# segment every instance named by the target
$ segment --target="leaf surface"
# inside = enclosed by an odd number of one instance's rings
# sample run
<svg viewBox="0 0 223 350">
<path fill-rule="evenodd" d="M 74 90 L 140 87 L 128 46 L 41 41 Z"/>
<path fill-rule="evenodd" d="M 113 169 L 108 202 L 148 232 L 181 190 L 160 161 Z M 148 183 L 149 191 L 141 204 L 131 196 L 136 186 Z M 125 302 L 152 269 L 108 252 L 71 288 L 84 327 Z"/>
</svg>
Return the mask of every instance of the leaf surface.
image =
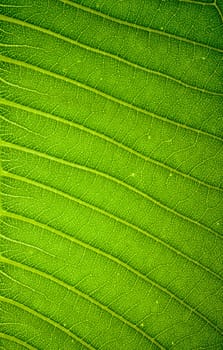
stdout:
<svg viewBox="0 0 223 350">
<path fill-rule="evenodd" d="M 78 349 L 123 350 L 174 349 L 178 350 L 207 349 L 220 350 L 223 346 L 223 295 L 222 178 L 223 158 L 222 145 L 223 67 L 222 63 L 223 41 L 222 18 L 223 5 L 221 1 L 141 0 L 71 0 L 1 0 L 1 156 L 2 160 L 1 181 L 1 269 L 2 275 L 1 304 L 1 349 L 38 349 L 63 350 Z"/>
</svg>

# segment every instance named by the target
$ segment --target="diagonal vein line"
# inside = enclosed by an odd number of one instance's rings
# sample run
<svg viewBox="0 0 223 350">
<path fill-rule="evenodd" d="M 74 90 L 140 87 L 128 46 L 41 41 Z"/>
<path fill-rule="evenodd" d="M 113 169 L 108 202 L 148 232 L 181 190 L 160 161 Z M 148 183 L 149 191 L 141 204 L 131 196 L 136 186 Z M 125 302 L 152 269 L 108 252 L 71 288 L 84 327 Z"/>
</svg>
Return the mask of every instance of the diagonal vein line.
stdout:
<svg viewBox="0 0 223 350">
<path fill-rule="evenodd" d="M 40 270 L 7 258 L 1 256 L 0 259 L 3 263 L 11 265 L 39 276 L 45 279 L 53 282 L 72 292 L 78 296 L 99 308 L 103 311 L 109 313 L 113 317 L 117 319 L 127 326 L 132 329 L 137 333 L 146 338 L 153 344 L 158 348 L 162 350 L 167 350 L 163 346 L 156 341 L 156 340 L 141 329 L 130 321 L 117 313 L 105 305 L 100 302 L 89 295 L 84 293 L 80 290 L 73 286 L 63 281 Z"/>
<path fill-rule="evenodd" d="M 33 180 L 17 175 L 8 172 L 2 171 L 2 176 L 14 179 L 18 181 L 24 182 L 29 184 L 32 186 L 38 187 L 47 191 L 63 197 L 71 201 L 73 201 L 80 205 L 89 209 L 97 212 L 115 221 L 136 231 L 166 247 L 168 249 L 174 252 L 174 253 L 183 257 L 187 260 L 202 268 L 210 273 L 216 277 L 218 276 L 218 279 L 222 280 L 222 277 L 212 271 L 207 267 L 185 254 L 166 242 L 154 235 L 145 230 L 144 230 L 137 226 L 113 214 L 93 205 L 79 199 L 66 193 L 49 186 L 43 184 Z"/>
<path fill-rule="evenodd" d="M 220 17 L 222 22 L 223 22 L 223 14 L 218 4 L 218 0 L 214 0 L 214 5 Z"/>
<path fill-rule="evenodd" d="M 178 0 L 179 2 L 188 3 L 195 5 L 199 5 L 204 6 L 214 7 L 218 13 L 218 14 L 220 17 L 223 22 L 223 16 L 221 11 L 218 5 L 217 0 L 213 0 L 215 1 L 209 3 L 200 1 L 198 0 Z"/>
<path fill-rule="evenodd" d="M 219 191 L 223 191 L 223 188 L 210 184 L 188 174 L 186 174 L 168 165 L 150 157 L 146 156 L 139 152 L 127 146 L 122 143 L 117 141 L 110 137 L 82 125 L 66 119 L 57 116 L 50 113 L 47 113 L 27 106 L 20 104 L 4 99 L 0 99 L 0 104 L 17 108 L 37 115 L 40 115 L 48 119 L 50 119 L 56 122 L 62 123 L 85 132 L 112 144 L 119 148 L 120 148 L 131 154 L 135 155 L 137 157 L 142 159 L 147 162 L 154 164 L 167 170 L 183 177 L 189 180 L 211 189 Z M 10 120 L 0 115 L 0 118 L 8 122 L 14 124 Z M 17 123 L 15 124 L 17 126 L 24 128 Z M 26 131 L 32 132 L 30 129 Z"/>
<path fill-rule="evenodd" d="M 211 321 L 204 315 L 182 299 L 168 289 L 162 286 L 162 285 L 148 277 L 144 274 L 127 263 L 101 249 L 95 247 L 85 242 L 75 238 L 64 232 L 56 229 L 50 226 L 24 216 L 19 215 L 11 212 L 4 211 L 3 216 L 31 224 L 35 227 L 38 227 L 42 229 L 52 233 L 88 250 L 106 258 L 116 264 L 125 268 L 125 269 L 164 293 L 174 299 L 184 307 L 211 326 L 213 328 L 217 331 L 216 325 Z"/>
<path fill-rule="evenodd" d="M 36 246 L 30 245 L 18 240 L 12 239 L 8 237 L 6 237 L 0 233 L 0 237 L 3 238 L 8 241 L 16 244 L 19 244 L 26 247 L 34 249 L 41 252 L 42 253 L 51 257 L 51 258 L 55 258 L 55 256 L 51 254 L 50 254 L 45 250 L 41 249 Z M 3 212 L 1 209 L 1 216 Z M 0 220 L 1 222 L 1 218 Z"/>
<path fill-rule="evenodd" d="M 116 181 L 117 183 L 117 180 L 120 181 L 118 182 L 124 186 L 128 185 L 126 186 L 131 189 L 135 191 L 137 190 L 134 187 L 130 186 L 125 183 L 117 179 L 113 178 L 107 174 L 103 173 L 97 172 L 101 174 L 101 176 L 104 176 L 110 179 L 114 179 L 111 181 Z M 25 266 L 16 262 L 11 263 L 13 264 L 17 264 L 15 266 L 19 265 L 23 266 L 20 268 L 22 268 L 29 271 L 29 270 L 30 269 L 34 270 L 34 269 L 31 268 L 28 269 L 28 268 L 25 264 L 26 268 Z M 48 276 L 44 278 L 52 279 L 48 277 L 50 276 L 39 270 L 35 270 L 35 271 L 38 271 L 38 274 L 42 276 L 44 274 Z M 159 343 L 158 346 L 153 338 L 152 339 L 151 341 L 157 345 L 160 349 L 164 349 Z M 220 334 L 223 334 L 220 329 L 218 327 L 214 325 L 214 328 L 219 332 L 221 332 Z M 58 0 L 66 3 L 70 3 L 74 4 L 70 1 L 66 0 Z M 202 318 L 207 322 L 209 321 L 213 328 L 213 324 L 208 320 L 207 320 L 205 316 Z M 211 230 L 210 228 L 206 227 L 206 229 L 210 229 L 210 232 L 217 234 L 216 232 Z M 92 171 L 94 170 L 86 167 L 86 171 Z M 89 12 L 96 12 L 98 11 L 91 10 Z M 55 158 L 54 160 L 57 158 L 53 157 L 50 157 L 52 156 L 46 155 L 51 158 Z M 193 309 L 196 314 L 198 312 L 192 308 L 191 312 Z M 123 322 L 128 324 L 124 318 L 123 321 Z M 107 308 L 106 306 L 102 304 L 103 308 Z M 145 196 L 145 193 L 141 192 L 141 194 Z M 16 304 L 20 304 L 14 301 L 12 302 Z M 130 24 L 131 23 L 126 22 L 127 23 L 126 25 L 130 25 Z M 83 7 L 82 5 L 78 5 L 78 7 Z M 132 24 L 131 25 L 135 27 L 137 25 Z M 165 35 L 171 36 L 169 34 L 165 33 Z M 199 45 L 203 45 L 204 44 L 195 43 Z M 64 283 L 63 281 L 58 280 L 56 280 L 61 282 Z M 88 344 L 88 348 L 91 349 L 93 348 L 89 347 L 89 346 Z M 104 15 L 101 17 L 103 17 L 108 15 Z M 91 298 L 91 297 L 87 295 L 87 297 Z M 53 281 L 56 283 L 58 283 L 59 282 Z M 198 224 L 202 225 L 203 224 L 198 223 Z M 131 272 L 131 267 L 129 269 Z M 134 325 L 136 329 L 137 326 Z M 33 349 L 35 348 L 31 347 L 29 347 Z M 214 48 L 209 48 L 212 49 L 216 49 Z M 117 20 L 115 18 L 115 20 L 116 22 Z M 4 298 L 5 300 L 8 298 Z M 125 22 L 126 21 L 123 21 L 121 22 Z M 160 33 L 164 34 L 163 32 Z M 110 96 L 111 97 L 113 98 L 114 97 Z M 183 125 L 181 124 L 180 124 L 181 126 Z M 214 135 L 213 135 L 211 136 L 216 136 Z M 56 160 L 59 161 L 59 159 Z M 75 164 L 71 163 L 72 164 L 74 165 Z M 96 171 L 97 170 L 93 171 L 96 172 Z M 169 210 L 171 209 L 169 208 L 168 208 Z M 35 272 L 31 271 L 32 272 L 34 273 Z M 182 299 L 181 302 L 183 302 Z M 114 19 L 112 19 L 113 20 L 114 22 Z M 122 21 L 120 20 L 119 20 L 118 21 Z M 188 219 L 187 216 L 186 218 Z M 25 307 L 28 309 L 26 306 Z M 128 322 L 130 323 L 129 320 Z M 100 15 L 102 15 L 101 13 Z M 109 15 L 108 17 L 110 17 Z M 160 118 L 162 118 L 161 116 Z M 61 159 L 60 161 L 62 161 Z M 52 278 L 54 278 L 53 276 Z M 82 293 L 81 291 L 80 293 Z M 20 305 L 22 305 L 21 303 Z M 144 336 L 146 336 L 145 334 Z M 181 39 L 182 41 L 182 38 Z M 95 211 L 95 208 L 94 209 Z M 70 289 L 70 286 L 69 287 Z M 198 313 L 199 315 L 199 312 Z"/>
<path fill-rule="evenodd" d="M 26 5 L 28 6 L 24 5 L 15 5 L 9 4 L 5 3 L 7 4 L 0 4 L 0 8 L 1 7 L 5 8 L 3 7 L 11 8 L 29 8 L 33 6 Z"/>
<path fill-rule="evenodd" d="M 196 5 L 209 6 L 213 7 L 214 6 L 214 2 L 211 2 L 209 3 L 197 0 L 178 0 L 178 2 L 185 3 L 190 3 Z"/>
<path fill-rule="evenodd" d="M 148 115 L 153 118 L 176 126 L 196 133 L 205 135 L 211 138 L 222 141 L 220 137 L 205 131 L 197 129 L 193 127 L 186 125 L 156 114 L 140 107 L 138 107 L 130 103 L 125 101 L 103 92 L 103 91 L 99 90 L 88 85 L 86 85 L 78 81 L 47 70 L 31 64 L 4 56 L 0 54 L 0 59 L 4 62 L 35 71 L 44 75 L 50 76 L 54 78 L 54 79 L 58 79 L 62 81 L 76 86 L 84 90 L 89 91 L 94 94 L 102 97 L 117 104 L 121 105 L 130 109 L 131 110 L 136 111 L 145 115 Z M 23 86 L 19 88 L 24 89 Z M 42 92 L 36 92 L 42 94 Z"/>
<path fill-rule="evenodd" d="M 38 350 L 38 349 L 32 346 L 26 342 L 22 340 L 17 337 L 10 335 L 1 332 L 0 334 L 0 338 L 8 340 L 24 347 L 30 350 Z M 2 301 L 4 301 L 3 299 Z"/>
<path fill-rule="evenodd" d="M 12 299 L 7 298 L 3 296 L 0 296 L 0 300 L 3 302 L 8 303 L 34 316 L 52 325 L 66 334 L 78 342 L 86 348 L 90 350 L 97 350 L 81 338 L 76 335 L 68 329 L 63 326 L 59 323 L 53 320 L 39 312 L 31 308 Z M 11 260 L 1 257 L 0 260 L 1 261 L 7 264 L 17 267 L 26 271 L 36 273 L 31 270 L 37 271 L 39 271 L 32 268 L 25 268 L 28 266 L 20 264 Z M 45 273 L 41 272 L 39 273 L 38 273 L 41 277 L 45 277 Z M 53 277 L 51 278 L 48 277 L 48 279 L 53 280 Z"/>
<path fill-rule="evenodd" d="M 168 74 L 163 73 L 152 69 L 147 68 L 143 66 L 123 58 L 111 53 L 101 50 L 79 42 L 68 37 L 62 35 L 58 33 L 42 27 L 31 24 L 28 22 L 22 21 L 15 18 L 6 16 L 4 15 L 0 15 L 0 20 L 6 21 L 12 23 L 43 33 L 69 43 L 73 45 L 94 53 L 98 55 L 102 55 L 106 57 L 111 58 L 115 60 L 147 73 L 164 78 L 165 79 L 172 81 L 185 87 L 190 89 L 212 95 L 223 96 L 223 93 L 213 91 L 203 88 L 198 87 L 187 83 Z"/>
<path fill-rule="evenodd" d="M 207 226 L 189 217 L 184 215 L 162 203 L 146 193 L 141 191 L 135 187 L 130 185 L 127 183 L 119 179 L 104 172 L 99 171 L 95 169 L 85 166 L 72 162 L 67 161 L 50 155 L 46 153 L 40 152 L 33 149 L 22 146 L 12 143 L 1 141 L 2 146 L 17 150 L 23 152 L 38 156 L 39 157 L 44 158 L 50 161 L 56 162 L 64 165 L 84 171 L 88 173 L 91 173 L 96 175 L 107 179 L 121 186 L 126 188 L 131 191 L 145 198 L 154 204 L 178 217 L 191 223 L 202 227 L 202 228 L 207 230 L 219 238 L 223 240 L 223 236 L 217 232 L 213 230 Z"/>
<path fill-rule="evenodd" d="M 38 90 L 26 88 L 13 83 L 7 81 L 2 78 L 0 78 L 0 81 L 3 83 L 16 88 L 20 88 L 21 89 L 29 92 L 33 92 L 40 95 L 42 95 L 44 94 L 38 91 Z M 1 56 L 0 58 L 1 60 Z"/>
<path fill-rule="evenodd" d="M 219 52 L 223 52 L 223 50 L 219 48 L 211 46 L 207 44 L 201 43 L 194 40 L 188 39 L 184 37 L 175 35 L 176 34 L 169 33 L 156 29 L 147 26 L 140 25 L 108 15 L 99 11 L 95 10 L 91 8 L 74 2 L 69 0 L 57 0 L 63 3 L 76 8 L 85 12 L 98 16 L 102 18 L 110 21 L 116 23 L 140 30 L 152 33 L 158 34 L 158 35 L 167 37 L 169 39 L 173 39 L 190 44 L 195 46 L 199 46 L 207 49 Z"/>
</svg>

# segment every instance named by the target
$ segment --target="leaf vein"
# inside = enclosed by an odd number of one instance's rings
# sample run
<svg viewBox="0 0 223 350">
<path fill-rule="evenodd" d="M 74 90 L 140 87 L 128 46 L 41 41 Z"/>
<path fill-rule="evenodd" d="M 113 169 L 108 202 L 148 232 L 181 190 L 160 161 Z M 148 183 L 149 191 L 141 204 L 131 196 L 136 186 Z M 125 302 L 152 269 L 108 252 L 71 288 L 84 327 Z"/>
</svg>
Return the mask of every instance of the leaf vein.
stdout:
<svg viewBox="0 0 223 350">
<path fill-rule="evenodd" d="M 144 192 L 140 190 L 135 187 L 130 185 L 124 181 L 121 180 L 104 172 L 99 171 L 95 169 L 72 162 L 53 156 L 52 156 L 47 153 L 40 152 L 36 150 L 22 146 L 12 143 L 2 141 L 2 146 L 14 149 L 37 156 L 43 158 L 71 167 L 85 171 L 89 173 L 92 173 L 99 176 L 107 179 L 121 186 L 126 188 L 131 191 L 145 198 L 157 206 L 179 217 L 184 220 L 188 221 L 193 224 L 197 225 L 207 230 L 219 238 L 223 240 L 223 236 L 216 231 L 200 222 L 193 219 L 171 208 Z"/>
<path fill-rule="evenodd" d="M 30 350 L 38 350 L 37 348 L 32 346 L 26 342 L 22 340 L 15 336 L 9 335 L 5 333 L 0 332 L 2 333 L 0 333 L 0 338 L 2 338 L 16 343 Z"/>
<path fill-rule="evenodd" d="M 92 297 L 71 285 L 55 277 L 50 275 L 47 273 L 29 266 L 7 258 L 1 256 L 0 261 L 5 263 L 40 276 L 45 279 L 57 284 L 66 289 L 71 291 L 81 298 L 85 300 L 111 315 L 135 331 L 139 334 L 146 338 L 152 343 L 156 345 L 160 349 L 165 350 L 165 348 L 160 344 L 152 337 L 127 319 L 120 315 L 116 312 Z M 74 334 L 66 329 L 66 333 L 70 332 L 72 334 Z M 62 326 L 62 328 L 67 329 Z"/>
<path fill-rule="evenodd" d="M 70 337 L 74 339 L 86 348 L 90 350 L 96 350 L 96 349 L 82 339 L 66 328 L 59 323 L 53 320 L 39 312 L 31 308 L 12 299 L 4 297 L 5 296 L 0 296 L 0 301 L 5 302 L 17 307 L 27 312 L 36 317 L 37 317 L 59 329 Z M 20 264 L 11 260 L 1 257 L 0 262 L 1 260 L 7 264 L 21 268 L 29 271 L 35 269 L 28 268 L 24 268 L 25 265 Z M 40 274 L 43 278 L 42 274 L 44 274 L 45 273 L 40 273 Z"/>
<path fill-rule="evenodd" d="M 51 232 L 73 243 L 97 254 L 111 261 L 116 264 L 125 268 L 129 272 L 135 275 L 144 281 L 161 291 L 165 294 L 176 300 L 178 303 L 184 307 L 211 326 L 212 328 L 216 329 L 216 325 L 211 321 L 204 315 L 202 313 L 179 297 L 177 295 L 167 288 L 162 286 L 161 284 L 150 278 L 145 274 L 136 269 L 129 264 L 113 255 L 108 253 L 105 251 L 89 244 L 79 239 L 73 237 L 68 234 L 54 228 L 50 226 L 37 221 L 33 219 L 13 213 L 4 211 L 3 214 L 6 217 L 13 218 L 13 219 L 29 223 L 35 227 L 39 227 L 44 230 Z"/>
<path fill-rule="evenodd" d="M 98 11 L 91 8 L 74 2 L 69 0 L 58 0 L 61 2 L 91 14 L 96 15 L 112 22 L 116 23 L 140 30 L 153 33 L 180 41 L 196 46 L 199 46 L 211 50 L 219 52 L 223 52 L 223 50 L 219 48 L 211 46 L 210 45 L 199 42 L 180 36 L 170 33 L 165 32 L 160 30 L 149 27 L 147 27 L 123 20 L 106 14 Z"/>
<path fill-rule="evenodd" d="M 164 163 L 158 160 L 145 155 L 130 147 L 108 136 L 90 128 L 74 122 L 43 111 L 38 110 L 21 104 L 16 103 L 12 101 L 0 98 L 0 104 L 17 108 L 37 115 L 40 115 L 48 119 L 50 119 L 56 122 L 62 123 L 70 126 L 92 135 L 103 140 L 112 144 L 119 148 L 120 148 L 131 154 L 135 155 L 137 157 L 142 159 L 147 162 L 154 164 L 163 168 L 167 170 L 199 184 L 208 188 L 219 191 L 223 191 L 223 188 L 217 186 L 201 180 L 189 174 L 183 173 L 183 172 Z M 13 124 L 10 120 L 2 116 L 0 116 L 3 119 Z M 22 128 L 24 128 L 17 123 L 15 124 Z M 32 131 L 27 129 L 27 131 L 37 134 Z"/>
<path fill-rule="evenodd" d="M 10 23 L 14 23 L 27 28 L 38 31 L 61 40 L 82 48 L 86 50 L 97 54 L 98 55 L 102 55 L 108 57 L 125 64 L 137 69 L 141 70 L 147 73 L 158 76 L 165 79 L 170 80 L 187 88 L 197 91 L 212 95 L 223 96 L 223 93 L 203 88 L 187 83 L 184 81 L 174 77 L 169 74 L 163 73 L 156 70 L 145 67 L 139 64 L 118 56 L 118 55 L 113 54 L 106 51 L 101 50 L 86 44 L 81 43 L 68 37 L 62 35 L 54 31 L 38 26 L 32 24 L 28 22 L 25 22 L 15 18 L 6 16 L 1 14 L 0 19 L 1 19 Z"/>
<path fill-rule="evenodd" d="M 54 79 L 58 79 L 62 81 L 76 86 L 81 89 L 88 91 L 94 94 L 102 97 L 117 104 L 121 105 L 130 109 L 131 110 L 136 111 L 145 115 L 148 115 L 153 118 L 176 126 L 184 129 L 192 131 L 198 134 L 202 134 L 214 139 L 223 141 L 220 137 L 206 131 L 187 125 L 165 117 L 159 115 L 137 106 L 123 100 L 112 95 L 106 93 L 98 89 L 82 83 L 78 81 L 61 75 L 42 68 L 38 66 L 14 59 L 1 55 L 0 54 L 0 59 L 5 62 L 29 69 L 30 69 L 39 73 L 53 77 Z M 35 92 L 39 94 L 44 94 L 41 92 L 37 91 Z M 19 87 L 22 89 L 28 89 L 21 86 Z M 11 82 L 7 84 L 12 84 Z"/>
<path fill-rule="evenodd" d="M 68 199 L 77 203 L 82 206 L 88 208 L 101 214 L 126 226 L 150 238 L 164 246 L 168 249 L 183 257 L 189 261 L 192 262 L 213 274 L 218 275 L 212 271 L 207 267 L 185 254 L 166 242 L 156 236 L 141 228 L 113 214 L 93 205 L 83 201 L 62 191 L 56 189 L 48 186 L 36 181 L 28 179 L 24 177 L 7 172 L 2 171 L 2 176 L 8 177 L 16 180 L 27 183 L 33 186 L 41 188 L 49 192 L 51 192 Z M 218 276 L 220 280 L 223 280 L 221 276 Z"/>
</svg>

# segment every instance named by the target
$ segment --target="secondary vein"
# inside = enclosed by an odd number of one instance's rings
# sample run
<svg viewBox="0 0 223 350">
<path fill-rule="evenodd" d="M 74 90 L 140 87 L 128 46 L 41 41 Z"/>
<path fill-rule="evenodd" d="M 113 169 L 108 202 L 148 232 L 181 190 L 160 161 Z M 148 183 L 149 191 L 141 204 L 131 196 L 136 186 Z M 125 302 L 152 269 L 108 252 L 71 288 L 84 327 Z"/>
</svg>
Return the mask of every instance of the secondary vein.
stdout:
<svg viewBox="0 0 223 350">
<path fill-rule="evenodd" d="M 91 14 L 96 15 L 112 22 L 127 26 L 131 28 L 139 29 L 140 30 L 153 33 L 180 41 L 184 42 L 197 46 L 203 47 L 208 49 L 211 50 L 219 52 L 223 52 L 223 50 L 219 48 L 215 47 L 202 43 L 198 42 L 194 40 L 188 39 L 184 37 L 175 35 L 176 34 L 169 33 L 156 29 L 137 24 L 111 16 L 83 5 L 74 2 L 69 0 L 57 0 L 63 3 L 76 8 L 83 11 Z"/>
<path fill-rule="evenodd" d="M 98 95 L 117 104 L 122 105 L 130 109 L 130 110 L 134 110 L 143 114 L 148 115 L 151 117 L 176 126 L 181 128 L 195 132 L 199 134 L 202 134 L 214 139 L 216 139 L 219 141 L 223 141 L 220 137 L 205 131 L 197 129 L 193 127 L 178 122 L 156 114 L 147 110 L 115 97 L 100 90 L 84 84 L 76 80 L 69 78 L 34 65 L 8 57 L 0 55 L 0 59 L 5 62 L 29 69 L 36 71 L 44 75 L 47 75 L 71 84 L 76 86 L 84 90 L 89 91 L 94 94 Z M 28 88 L 23 88 L 21 85 L 21 89 L 26 89 Z M 42 92 L 38 92 L 36 93 L 43 94 Z M 10 81 L 9 84 L 13 84 Z"/>
<path fill-rule="evenodd" d="M 189 180 L 211 189 L 219 191 L 223 191 L 223 188 L 220 187 L 201 180 L 189 174 L 183 173 L 183 172 L 172 167 L 162 162 L 143 154 L 128 146 L 108 136 L 90 128 L 77 123 L 49 113 L 42 111 L 20 104 L 16 103 L 12 101 L 0 98 L 0 104 L 17 108 L 37 115 L 40 115 L 46 118 L 72 127 L 80 130 L 98 138 L 104 140 L 102 141 L 108 142 L 141 159 L 145 161 L 153 164 L 163 168 L 167 170 L 171 173 L 175 173 Z M 10 120 L 0 115 L 0 117 L 4 120 L 12 124 L 36 135 L 38 134 L 31 130 L 26 129 L 21 125 Z"/>
<path fill-rule="evenodd" d="M 165 294 L 176 300 L 180 304 L 201 319 L 207 323 L 213 328 L 216 329 L 216 325 L 198 310 L 183 300 L 170 290 L 154 280 L 150 278 L 146 275 L 133 267 L 128 263 L 127 263 L 113 255 L 110 254 L 103 250 L 89 244 L 68 234 L 54 228 L 50 226 L 24 216 L 10 212 L 4 211 L 3 216 L 31 224 L 35 227 L 38 227 L 44 230 L 51 232 L 56 235 L 88 250 L 103 257 L 124 268 L 131 273 L 158 289 Z"/>
<path fill-rule="evenodd" d="M 41 188 L 49 192 L 51 192 L 75 202 L 82 206 L 99 213 L 103 215 L 132 229 L 159 243 L 175 253 L 175 254 L 179 255 L 201 267 L 208 272 L 216 275 L 216 274 L 207 267 L 188 256 L 174 247 L 153 234 L 152 234 L 136 225 L 129 222 L 121 218 L 94 205 L 77 198 L 62 191 L 41 183 L 24 177 L 19 175 L 15 175 L 15 174 L 4 171 L 2 171 L 2 177 L 8 177 L 16 180 L 27 183 L 33 186 Z M 221 276 L 217 275 L 219 279 L 222 280 Z"/>
<path fill-rule="evenodd" d="M 4 141 L 1 141 L 3 147 L 13 148 L 23 152 L 29 153 L 55 162 L 81 170 L 94 174 L 107 179 L 118 184 L 139 195 L 147 199 L 151 202 L 163 209 L 170 212 L 175 215 L 191 223 L 199 226 L 207 230 L 219 238 L 223 239 L 223 236 L 218 233 L 211 228 L 179 212 L 172 208 L 171 208 L 144 192 L 115 177 L 108 174 L 89 167 L 85 166 L 72 162 L 67 161 L 50 155 L 46 153 L 40 152 L 33 149 L 30 149 L 26 147 Z"/>
<path fill-rule="evenodd" d="M 86 348 L 90 350 L 97 350 L 85 341 L 63 326 L 59 323 L 53 320 L 39 312 L 31 308 L 12 299 L 2 296 L 0 296 L 0 301 L 5 302 L 17 307 L 29 313 L 33 316 L 37 317 L 48 323 L 52 325 L 56 328 L 60 330 L 78 342 Z M 19 267 L 26 266 L 3 257 L 1 257 L 0 260 L 1 261 L 7 264 L 11 264 L 13 266 Z M 27 269 L 23 268 L 25 270 L 30 270 L 28 269 Z"/>
<path fill-rule="evenodd" d="M 86 294 L 79 289 L 47 273 L 40 270 L 18 262 L 4 257 L 0 257 L 0 259 L 3 263 L 11 265 L 24 270 L 40 276 L 41 277 L 56 284 L 61 286 L 67 290 L 70 290 L 78 296 L 99 308 L 105 312 L 109 313 L 113 317 L 114 317 L 135 331 L 142 336 L 146 338 L 158 348 L 162 350 L 166 350 L 162 345 L 158 343 L 158 341 L 149 335 L 137 326 L 127 319 L 108 307 L 92 297 L 90 295 Z M 66 332 L 71 332 L 66 329 Z M 65 327 L 60 326 L 63 328 Z"/>
<path fill-rule="evenodd" d="M 56 32 L 21 20 L 3 15 L 0 15 L 0 19 L 7 22 L 14 23 L 27 28 L 41 32 L 44 34 L 48 35 L 69 43 L 75 46 L 77 46 L 86 50 L 94 53 L 98 55 L 102 55 L 106 57 L 111 58 L 115 60 L 147 73 L 155 75 L 165 79 L 170 80 L 187 88 L 197 91 L 212 95 L 223 96 L 223 93 L 215 91 L 213 91 L 193 85 L 185 82 L 168 74 L 163 73 L 152 69 L 148 68 L 136 63 L 103 50 L 92 47 L 89 45 L 81 43 L 68 37 L 62 35 Z M 1 46 L 6 44 L 0 44 Z"/>
</svg>

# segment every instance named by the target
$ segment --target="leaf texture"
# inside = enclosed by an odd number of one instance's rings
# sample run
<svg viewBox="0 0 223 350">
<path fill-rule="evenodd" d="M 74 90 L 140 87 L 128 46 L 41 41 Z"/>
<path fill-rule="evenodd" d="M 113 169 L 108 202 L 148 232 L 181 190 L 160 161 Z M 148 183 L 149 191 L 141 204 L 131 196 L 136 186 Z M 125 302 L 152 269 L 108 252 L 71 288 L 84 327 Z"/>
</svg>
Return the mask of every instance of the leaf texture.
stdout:
<svg viewBox="0 0 223 350">
<path fill-rule="evenodd" d="M 223 50 L 223 3 L 219 0 L 210 1 L 180 0 L 106 0 L 1 0 L 1 11 L 1 267 L 1 349 L 85 350 L 209 349 L 218 350 L 223 349 L 223 240 L 222 231 L 223 154 L 222 150 L 223 74 L 222 54 Z"/>
</svg>

